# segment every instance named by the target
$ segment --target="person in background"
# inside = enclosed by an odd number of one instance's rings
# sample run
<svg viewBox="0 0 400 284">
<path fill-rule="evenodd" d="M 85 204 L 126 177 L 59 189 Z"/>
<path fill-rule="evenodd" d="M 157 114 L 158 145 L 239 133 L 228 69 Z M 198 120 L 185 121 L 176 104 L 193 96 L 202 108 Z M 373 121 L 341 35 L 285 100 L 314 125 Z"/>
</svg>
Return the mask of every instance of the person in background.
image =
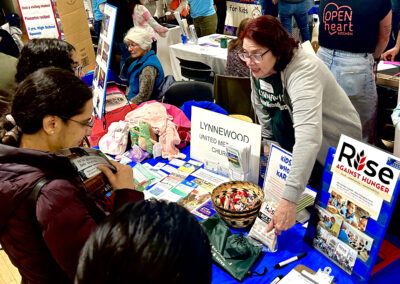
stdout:
<svg viewBox="0 0 400 284">
<path fill-rule="evenodd" d="M 257 4 L 261 5 L 261 11 L 262 15 L 270 15 L 276 17 L 278 16 L 278 11 L 277 2 L 276 2 L 272 0 L 259 0 Z"/>
<path fill-rule="evenodd" d="M 240 37 L 241 32 L 243 31 L 247 24 L 251 19 L 249 18 L 244 18 L 240 23 L 238 28 L 236 32 L 237 38 L 230 41 L 228 45 L 228 50 L 227 63 L 225 71 L 225 75 L 231 76 L 248 77 L 250 76 L 250 70 L 243 61 L 239 58 L 238 54 L 242 49 L 242 41 Z"/>
<path fill-rule="evenodd" d="M 120 74 L 120 73 L 125 62 L 130 56 L 130 54 L 126 47 L 125 43 L 123 41 L 124 37 L 129 29 L 133 27 L 133 23 L 131 13 L 129 13 L 129 9 L 128 0 L 109 0 L 106 2 L 118 8 L 114 32 L 113 46 L 110 61 L 110 67 L 116 74 Z"/>
<path fill-rule="evenodd" d="M 188 4 L 187 0 L 159 0 L 157 1 L 156 2 L 156 11 L 154 15 L 154 17 L 160 19 L 160 20 L 165 18 L 165 22 L 171 23 L 177 25 L 178 23 L 175 18 L 174 13 L 175 12 L 176 12 L 180 13 L 181 17 L 187 17 L 189 13 L 188 12 Z"/>
<path fill-rule="evenodd" d="M 93 26 L 94 28 L 95 34 L 99 37 L 100 34 L 102 21 L 103 17 L 104 7 L 107 0 L 92 0 L 92 6 L 94 17 L 94 22 Z"/>
<path fill-rule="evenodd" d="M 0 52 L 0 91 L 10 94 L 4 97 L 0 97 L 0 101 L 4 103 L 9 101 L 9 95 L 13 94 L 14 90 L 16 86 L 15 77 L 17 70 L 16 68 L 18 60 L 14 57 Z"/>
<path fill-rule="evenodd" d="M 397 55 L 398 55 L 400 48 L 400 29 L 399 31 L 400 23 L 400 0 L 391 0 L 392 12 L 392 29 L 391 34 L 388 45 L 386 48 L 387 49 L 382 55 L 382 59 L 389 61 L 399 61 L 400 59 Z"/>
<path fill-rule="evenodd" d="M 214 5 L 216 12 L 218 20 L 217 28 L 216 33 L 223 34 L 224 34 L 225 23 L 227 6 L 226 1 L 227 0 L 214 0 Z"/>
<path fill-rule="evenodd" d="M 3 125 L 0 149 L 0 207 L 2 211 L 0 218 L 0 243 L 12 262 L 18 269 L 24 283 L 40 284 L 61 283 L 73 283 L 81 249 L 89 236 L 96 228 L 103 218 L 126 203 L 144 199 L 143 193 L 136 192 L 131 167 L 112 162 L 117 170 L 114 174 L 107 166 L 98 167 L 107 177 L 114 190 L 111 196 L 88 193 L 77 172 L 73 167 L 68 157 L 59 153 L 63 149 L 77 146 L 85 135 L 90 135 L 93 124 L 92 91 L 70 71 L 52 67 L 40 69 L 31 74 L 17 87 L 11 109 L 11 113 L 7 115 Z M 35 203 L 28 197 L 35 185 L 44 177 L 50 180 L 40 191 Z"/>
<path fill-rule="evenodd" d="M 156 53 L 157 51 L 156 38 L 155 33 L 158 33 L 160 36 L 165 37 L 168 29 L 164 27 L 157 23 L 157 22 L 152 16 L 148 10 L 144 5 L 149 0 L 129 0 L 129 12 L 131 13 L 134 25 L 134 27 L 149 28 L 153 29 L 152 36 L 152 45 L 151 49 Z"/>
<path fill-rule="evenodd" d="M 20 18 L 18 14 L 14 13 L 10 13 L 7 17 L 6 19 L 6 23 L 1 26 L 0 28 L 5 30 L 11 35 L 19 50 L 20 51 L 21 51 L 24 45 L 24 44 L 21 39 L 22 32 L 20 29 Z"/>
<path fill-rule="evenodd" d="M 82 75 L 82 67 L 78 61 L 75 48 L 72 45 L 65 41 L 53 38 L 43 38 L 41 39 L 32 39 L 23 47 L 17 66 L 17 72 L 15 76 L 16 82 L 19 83 L 25 79 L 28 75 L 41 68 L 53 66 L 73 72 L 79 77 Z"/>
<path fill-rule="evenodd" d="M 346 221 L 357 228 L 358 227 L 355 215 L 354 216 L 356 209 L 356 205 L 350 201 L 347 201 L 347 205 L 342 207 L 340 210 L 340 213 L 345 220 Z"/>
<path fill-rule="evenodd" d="M 197 36 L 200 37 L 216 33 L 218 21 L 217 15 L 213 5 L 213 0 L 188 0 L 190 7 L 190 13 L 193 21 Z"/>
<path fill-rule="evenodd" d="M 130 29 L 124 39 L 125 44 L 126 44 L 131 56 L 126 62 L 122 71 L 122 75 L 128 80 L 129 86 L 127 92 L 127 97 L 130 102 L 138 105 L 143 102 L 149 100 L 155 89 L 160 85 L 164 78 L 164 73 L 160 62 L 155 53 L 151 48 L 152 42 L 152 34 L 149 28 L 134 27 Z"/>
<path fill-rule="evenodd" d="M 12 37 L 6 30 L 0 29 L 0 53 L 6 54 L 17 58 L 19 57 L 19 50 L 17 45 Z"/>
<path fill-rule="evenodd" d="M 371 0 L 360 1 L 352 0 L 321 0 L 319 8 L 319 46 L 317 55 L 326 65 L 333 74 L 339 84 L 344 90 L 359 114 L 361 120 L 363 133 L 363 141 L 376 146 L 382 143 L 378 140 L 376 129 L 377 106 L 378 102 L 374 70 L 388 42 L 391 29 L 391 5 L 390 0 L 375 1 Z M 343 18 L 333 16 L 337 11 L 337 7 L 343 6 Z"/>
<path fill-rule="evenodd" d="M 278 3 L 278 8 L 280 20 L 282 24 L 291 35 L 292 33 L 292 18 L 294 17 L 299 28 L 303 42 L 311 39 L 309 30 L 308 25 L 308 13 L 307 4 L 306 0 L 279 0 L 281 1 L 276 0 L 272 0 L 274 4 Z"/>
<path fill-rule="evenodd" d="M 278 142 L 283 148 L 292 153 L 292 161 L 291 170 L 286 179 L 286 186 L 281 200 L 269 225 L 268 232 L 274 228 L 277 234 L 293 226 L 296 220 L 296 208 L 298 200 L 305 188 L 308 180 L 311 187 L 318 190 L 321 183 L 323 165 L 330 146 L 336 147 L 341 135 L 345 134 L 356 139 L 361 139 L 361 126 L 359 116 L 345 93 L 323 62 L 317 58 L 309 42 L 301 45 L 291 36 L 276 18 L 268 15 L 256 18 L 250 21 L 241 35 L 243 43 L 243 53 L 239 53 L 240 58 L 245 61 L 251 72 L 252 104 L 262 128 L 262 138 Z"/>
<path fill-rule="evenodd" d="M 116 283 L 123 284 L 134 283 L 199 284 L 211 284 L 211 271 L 212 265 L 211 250 L 208 238 L 201 226 L 194 216 L 184 208 L 175 203 L 169 203 L 151 199 L 133 204 L 128 204 L 109 217 L 90 237 L 82 250 L 76 277 L 75 284 L 109 284 Z"/>
</svg>

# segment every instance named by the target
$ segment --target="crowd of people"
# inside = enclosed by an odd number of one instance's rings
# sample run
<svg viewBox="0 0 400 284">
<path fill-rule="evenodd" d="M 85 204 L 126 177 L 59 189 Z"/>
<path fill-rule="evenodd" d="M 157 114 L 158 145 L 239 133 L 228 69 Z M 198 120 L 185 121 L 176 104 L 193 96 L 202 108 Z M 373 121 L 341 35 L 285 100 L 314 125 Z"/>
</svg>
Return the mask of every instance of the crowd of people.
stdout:
<svg viewBox="0 0 400 284">
<path fill-rule="evenodd" d="M 15 47 L 6 44 L 11 38 L 0 33 L 0 61 L 8 64 L 0 64 L 0 209 L 0 243 L 21 275 L 24 283 L 129 283 L 133 273 L 140 283 L 211 283 L 211 250 L 207 237 L 197 220 L 179 205 L 155 201 L 143 201 L 143 193 L 136 191 L 131 167 L 115 163 L 116 173 L 105 167 L 99 167 L 114 188 L 112 196 L 91 196 L 85 189 L 66 157 L 60 153 L 61 149 L 78 146 L 85 136 L 90 136 L 93 125 L 91 90 L 81 81 L 82 66 L 72 45 L 59 39 L 33 39 L 26 43 L 20 52 L 14 53 Z M 363 1 L 322 0 L 319 12 L 320 21 L 319 36 L 320 48 L 316 56 L 308 47 L 309 34 L 307 19 L 308 0 L 266 1 L 261 4 L 266 15 L 242 21 L 237 30 L 237 38 L 229 43 L 226 74 L 234 76 L 249 77 L 251 84 L 251 101 L 262 130 L 262 138 L 274 141 L 293 155 L 291 170 L 287 178 L 285 190 L 268 228 L 279 234 L 295 225 L 297 202 L 307 184 L 316 189 L 320 188 L 324 162 L 330 145 L 336 147 L 341 134 L 377 145 L 376 126 L 377 97 L 374 74 L 374 67 L 380 58 L 395 59 L 398 44 L 384 53 L 391 29 L 391 0 L 381 0 L 378 5 L 372 0 Z M 168 30 L 157 22 L 146 7 L 151 0 L 93 1 L 95 33 L 100 33 L 99 23 L 106 2 L 119 8 L 111 65 L 127 80 L 127 99 L 137 105 L 153 98 L 164 79 L 164 71 L 158 58 L 155 32 L 164 37 Z M 157 16 L 173 22 L 173 10 L 192 19 L 198 37 L 221 31 L 221 18 L 226 7 L 222 1 L 203 0 L 159 1 Z M 345 206 L 337 195 L 330 202 L 347 221 L 364 232 L 368 217 L 354 218 L 355 205 L 348 200 Z M 340 6 L 345 1 L 352 16 L 340 20 L 329 17 L 332 7 Z M 43 179 L 47 179 L 31 209 L 30 191 Z M 302 43 L 291 35 L 292 16 L 301 30 Z M 329 254 L 326 240 L 321 239 L 318 246 Z M 332 228 L 334 220 L 325 219 L 325 227 Z M 350 267 L 352 260 L 336 260 Z M 346 30 L 336 31 L 339 24 Z"/>
</svg>

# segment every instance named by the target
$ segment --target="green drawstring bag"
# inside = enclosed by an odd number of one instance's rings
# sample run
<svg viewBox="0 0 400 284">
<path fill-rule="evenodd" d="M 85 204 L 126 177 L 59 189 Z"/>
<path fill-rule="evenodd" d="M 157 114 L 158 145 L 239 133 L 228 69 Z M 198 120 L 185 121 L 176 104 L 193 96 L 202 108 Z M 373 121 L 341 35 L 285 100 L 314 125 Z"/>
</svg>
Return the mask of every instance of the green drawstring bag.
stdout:
<svg viewBox="0 0 400 284">
<path fill-rule="evenodd" d="M 244 236 L 240 235 L 232 234 L 229 228 L 223 220 L 218 215 L 214 215 L 209 218 L 201 222 L 208 236 L 210 242 L 213 259 L 216 263 L 238 281 L 242 281 L 249 273 L 250 268 L 256 261 L 262 249 L 261 247 L 257 247 L 251 244 Z M 263 275 L 267 272 L 265 270 L 263 274 L 254 273 L 258 275 Z"/>
</svg>

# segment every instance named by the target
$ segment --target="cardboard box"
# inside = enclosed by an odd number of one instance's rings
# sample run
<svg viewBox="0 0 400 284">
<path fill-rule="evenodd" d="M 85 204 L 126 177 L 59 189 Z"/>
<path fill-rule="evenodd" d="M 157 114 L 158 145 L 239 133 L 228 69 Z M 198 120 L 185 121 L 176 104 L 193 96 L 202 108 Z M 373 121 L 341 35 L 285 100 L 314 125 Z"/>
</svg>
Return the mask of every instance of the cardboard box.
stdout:
<svg viewBox="0 0 400 284">
<path fill-rule="evenodd" d="M 60 18 L 63 31 L 65 36 L 65 40 L 75 47 L 78 57 L 83 67 L 83 71 L 86 73 L 94 69 L 95 63 L 95 55 L 91 37 L 87 19 L 87 17 L 83 2 L 79 0 L 57 0 L 56 3 L 57 8 Z"/>
</svg>

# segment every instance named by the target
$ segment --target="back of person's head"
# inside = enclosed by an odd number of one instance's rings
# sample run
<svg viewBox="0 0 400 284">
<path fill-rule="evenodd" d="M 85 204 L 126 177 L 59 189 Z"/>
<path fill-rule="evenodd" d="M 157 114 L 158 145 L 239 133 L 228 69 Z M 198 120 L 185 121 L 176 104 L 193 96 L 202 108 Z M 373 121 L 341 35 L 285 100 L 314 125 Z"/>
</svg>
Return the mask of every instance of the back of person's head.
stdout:
<svg viewBox="0 0 400 284">
<path fill-rule="evenodd" d="M 75 281 L 76 284 L 135 283 L 147 284 L 152 283 L 201 284 L 211 283 L 211 253 L 208 238 L 196 218 L 184 208 L 174 203 L 168 203 L 152 199 L 143 201 L 125 206 L 113 214 L 103 223 L 97 229 L 89 238 L 82 250 Z"/>
<path fill-rule="evenodd" d="M 291 36 L 278 20 L 274 17 L 269 15 L 263 15 L 250 21 L 245 28 L 240 37 L 243 41 L 246 37 L 259 45 L 270 49 L 272 53 L 277 59 L 274 68 L 274 70 L 279 72 L 284 70 L 294 55 L 294 50 L 299 47 L 299 42 Z"/>
<path fill-rule="evenodd" d="M 240 46 L 242 45 L 242 41 L 240 37 L 241 34 L 247 25 L 251 18 L 244 18 L 240 23 L 236 31 L 236 34 L 237 38 L 230 41 L 228 45 L 228 51 L 230 51 L 238 46 Z"/>
<path fill-rule="evenodd" d="M 43 118 L 47 115 L 53 115 L 61 118 L 65 123 L 71 117 L 81 113 L 87 101 L 92 99 L 92 94 L 90 90 L 83 81 L 78 78 L 71 72 L 63 69 L 51 67 L 47 67 L 38 70 L 31 74 L 23 81 L 17 87 L 12 103 L 10 116 L 2 122 L 3 128 L 0 137 L 1 143 L 9 145 L 18 146 L 20 139 L 20 134 L 36 134 L 43 126 Z"/>
<path fill-rule="evenodd" d="M 28 75 L 41 68 L 52 66 L 68 70 L 68 71 L 73 72 L 73 66 L 74 62 L 72 58 L 72 54 L 76 49 L 68 42 L 52 38 L 43 38 L 41 39 L 32 39 L 23 47 L 17 66 L 17 72 L 15 76 L 16 80 L 18 83 L 25 79 Z"/>
<path fill-rule="evenodd" d="M 134 27 L 128 31 L 124 38 L 124 43 L 127 44 L 131 41 L 137 44 L 144 50 L 150 50 L 153 42 L 152 37 L 153 32 L 150 28 Z"/>
</svg>

